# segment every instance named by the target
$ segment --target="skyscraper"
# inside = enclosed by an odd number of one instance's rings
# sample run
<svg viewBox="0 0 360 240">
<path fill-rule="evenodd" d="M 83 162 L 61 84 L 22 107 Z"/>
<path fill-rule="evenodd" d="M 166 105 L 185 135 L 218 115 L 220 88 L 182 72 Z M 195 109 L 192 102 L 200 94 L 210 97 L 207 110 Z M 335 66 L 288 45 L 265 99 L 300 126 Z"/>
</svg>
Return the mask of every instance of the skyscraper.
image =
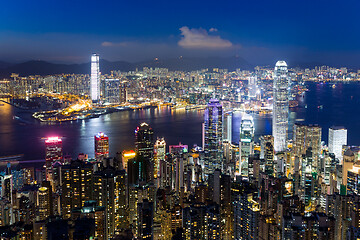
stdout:
<svg viewBox="0 0 360 240">
<path fill-rule="evenodd" d="M 296 123 L 294 126 L 294 131 L 293 150 L 295 158 L 297 158 L 301 159 L 302 156 L 306 154 L 306 152 L 310 147 L 314 161 L 314 166 L 320 169 L 319 156 L 321 152 L 321 127 L 317 125 L 307 125 Z"/>
<path fill-rule="evenodd" d="M 228 142 L 231 143 L 232 141 L 232 112 L 228 112 L 224 114 L 224 135 L 223 140 Z"/>
<path fill-rule="evenodd" d="M 126 87 L 127 85 L 127 81 L 122 81 L 120 84 L 120 103 L 126 103 L 127 99 L 127 91 Z"/>
<path fill-rule="evenodd" d="M 146 122 L 140 124 L 135 131 L 135 147 L 138 154 L 143 156 L 152 158 L 153 156 L 154 148 L 153 141 L 154 133 L 152 129 Z"/>
<path fill-rule="evenodd" d="M 45 140 L 46 152 L 46 161 L 51 161 L 61 160 L 63 155 L 62 152 L 62 142 L 61 138 L 57 137 L 50 137 Z"/>
<path fill-rule="evenodd" d="M 160 174 L 160 161 L 165 160 L 166 150 L 166 143 L 164 139 L 165 138 L 157 138 L 157 139 L 154 146 L 154 177 L 156 177 L 157 179 L 159 172 Z"/>
<path fill-rule="evenodd" d="M 99 60 L 99 55 L 95 54 L 92 54 L 91 59 L 91 69 L 90 88 L 90 92 L 91 100 L 94 102 L 98 102 L 100 99 L 100 79 Z"/>
<path fill-rule="evenodd" d="M 274 150 L 277 152 L 286 150 L 286 144 L 288 129 L 289 104 L 289 81 L 288 74 L 287 65 L 285 61 L 278 61 L 275 67 L 273 79 L 274 79 L 273 86 L 273 106 L 272 129 L 272 134 L 274 137 Z"/>
<path fill-rule="evenodd" d="M 100 160 L 109 156 L 109 140 L 108 136 L 103 133 L 104 132 L 100 132 L 94 137 L 95 141 L 95 158 L 98 160 Z"/>
<path fill-rule="evenodd" d="M 104 98 L 103 98 L 105 103 L 116 104 L 120 102 L 120 80 L 118 79 L 105 79 L 104 86 L 104 90 L 103 94 Z"/>
<path fill-rule="evenodd" d="M 342 147 L 343 145 L 347 145 L 347 129 L 343 128 L 345 127 L 338 126 L 334 126 L 330 128 L 329 129 L 329 151 L 330 153 L 334 153 L 336 158 L 337 158 L 340 160 L 342 160 L 343 156 L 342 155 Z"/>
<path fill-rule="evenodd" d="M 241 121 L 240 132 L 240 140 L 239 145 L 240 161 L 239 165 L 240 167 L 240 174 L 243 176 L 248 176 L 248 159 L 251 153 L 252 155 L 253 153 L 254 132 L 254 128 L 253 119 L 251 115 L 244 115 Z"/>
<path fill-rule="evenodd" d="M 210 100 L 204 114 L 204 134 L 205 140 L 204 138 L 205 168 L 204 170 L 206 175 L 213 173 L 215 169 L 222 169 L 222 156 L 223 158 L 222 147 L 223 121 L 222 106 L 217 99 L 210 99 Z"/>
<path fill-rule="evenodd" d="M 135 131 L 135 151 L 138 157 L 136 161 L 138 165 L 140 162 L 139 171 L 143 173 L 144 178 L 141 178 L 147 182 L 152 181 L 154 174 L 154 133 L 152 128 L 148 124 L 144 122 L 137 127 Z"/>
</svg>

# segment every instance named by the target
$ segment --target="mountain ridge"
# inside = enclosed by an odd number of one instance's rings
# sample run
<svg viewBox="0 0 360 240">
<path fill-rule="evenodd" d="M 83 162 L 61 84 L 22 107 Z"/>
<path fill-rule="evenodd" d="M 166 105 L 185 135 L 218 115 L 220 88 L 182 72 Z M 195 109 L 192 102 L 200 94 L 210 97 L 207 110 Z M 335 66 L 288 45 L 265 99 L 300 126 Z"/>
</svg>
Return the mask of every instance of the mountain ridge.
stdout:
<svg viewBox="0 0 360 240">
<path fill-rule="evenodd" d="M 219 57 L 199 58 L 187 58 L 187 57 L 163 59 L 156 59 L 132 63 L 124 61 L 116 61 L 112 62 L 104 59 L 100 59 L 100 70 L 102 73 L 109 74 L 112 70 L 129 71 L 143 68 L 144 67 L 152 67 L 167 68 L 171 71 L 189 71 L 198 70 L 206 68 L 212 69 L 213 68 L 220 68 L 234 70 L 237 68 L 249 70 L 253 68 L 254 66 L 241 57 L 234 57 L 223 58 Z M 0 77 L 5 78 L 9 77 L 13 73 L 17 73 L 21 76 L 38 75 L 69 74 L 90 74 L 90 62 L 77 64 L 61 64 L 38 60 L 32 60 L 16 64 L 12 64 L 0 61 Z M 2 66 L 1 63 L 5 63 Z"/>
</svg>

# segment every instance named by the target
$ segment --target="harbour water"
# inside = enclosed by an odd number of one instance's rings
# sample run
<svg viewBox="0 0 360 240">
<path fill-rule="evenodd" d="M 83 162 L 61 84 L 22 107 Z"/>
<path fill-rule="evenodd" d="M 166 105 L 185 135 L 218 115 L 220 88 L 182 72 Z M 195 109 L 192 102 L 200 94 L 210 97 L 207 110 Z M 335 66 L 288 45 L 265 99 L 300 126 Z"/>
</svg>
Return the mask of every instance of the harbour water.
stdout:
<svg viewBox="0 0 360 240">
<path fill-rule="evenodd" d="M 116 152 L 134 148 L 134 130 L 141 122 L 147 122 L 154 130 L 155 136 L 164 137 L 168 145 L 182 143 L 191 146 L 195 144 L 201 146 L 203 114 L 202 110 L 173 110 L 168 107 L 137 110 L 117 112 L 96 118 L 58 124 L 43 124 L 31 119 L 30 114 L 4 103 L 0 108 L 0 156 L 19 154 L 24 154 L 24 159 L 30 160 L 43 159 L 45 153 L 44 138 L 51 136 L 63 136 L 63 148 L 64 154 L 76 157 L 78 153 L 86 153 L 90 157 L 94 157 L 94 135 L 101 130 L 109 136 L 110 153 L 112 157 Z M 291 109 L 290 117 L 291 123 L 296 121 L 308 124 L 319 124 L 323 129 L 323 140 L 327 143 L 328 128 L 333 125 L 345 126 L 348 130 L 348 143 L 352 145 L 360 145 L 360 83 L 336 83 L 335 87 L 328 83 L 307 83 L 308 91 L 298 98 L 299 106 Z M 271 115 L 253 115 L 255 127 L 255 137 L 257 142 L 259 136 L 266 134 L 271 134 Z M 239 142 L 239 130 L 242 113 L 236 111 L 233 116 L 233 142 Z"/>
</svg>

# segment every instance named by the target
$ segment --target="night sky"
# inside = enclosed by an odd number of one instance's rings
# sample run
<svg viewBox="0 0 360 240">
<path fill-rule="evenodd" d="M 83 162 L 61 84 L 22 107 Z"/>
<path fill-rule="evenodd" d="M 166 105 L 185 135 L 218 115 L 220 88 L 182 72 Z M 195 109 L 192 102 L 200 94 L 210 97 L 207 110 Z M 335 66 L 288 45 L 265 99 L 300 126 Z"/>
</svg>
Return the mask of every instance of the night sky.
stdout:
<svg viewBox="0 0 360 240">
<path fill-rule="evenodd" d="M 182 56 L 193 57 L 222 56 L 240 56 L 253 64 L 271 64 L 280 58 L 292 63 L 313 62 L 338 66 L 360 66 L 360 0 L 344 1 L 321 0 L 283 1 L 251 1 L 226 1 L 187 1 L 122 1 L 42 0 L 12 0 L 0 2 L 0 60 L 10 62 L 18 62 L 26 60 L 44 60 L 54 62 L 77 63 L 88 62 L 90 53 L 97 52 L 103 58 L 109 60 L 141 61 L 156 58 L 170 58 Z"/>
</svg>

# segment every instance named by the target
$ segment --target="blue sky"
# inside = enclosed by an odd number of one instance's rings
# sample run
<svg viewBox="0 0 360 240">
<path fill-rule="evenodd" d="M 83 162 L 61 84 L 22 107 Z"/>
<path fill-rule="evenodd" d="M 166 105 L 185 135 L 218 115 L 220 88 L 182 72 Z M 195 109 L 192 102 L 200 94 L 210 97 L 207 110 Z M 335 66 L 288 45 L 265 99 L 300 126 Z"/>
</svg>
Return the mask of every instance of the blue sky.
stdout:
<svg viewBox="0 0 360 240">
<path fill-rule="evenodd" d="M 229 1 L 225 0 L 221 1 L 100 1 L 64 0 L 60 1 L 50 0 L 13 0 L 0 3 L 0 61 L 18 61 L 36 59 L 58 62 L 87 62 L 91 53 L 98 52 L 103 59 L 114 60 L 141 61 L 156 57 L 165 58 L 183 56 L 231 56 L 238 55 L 255 64 L 270 64 L 279 59 L 284 59 L 290 62 L 317 62 L 336 65 L 360 65 L 360 23 L 359 16 L 360 2 L 355 0 L 347 1 L 320 0 L 286 1 Z"/>
</svg>

